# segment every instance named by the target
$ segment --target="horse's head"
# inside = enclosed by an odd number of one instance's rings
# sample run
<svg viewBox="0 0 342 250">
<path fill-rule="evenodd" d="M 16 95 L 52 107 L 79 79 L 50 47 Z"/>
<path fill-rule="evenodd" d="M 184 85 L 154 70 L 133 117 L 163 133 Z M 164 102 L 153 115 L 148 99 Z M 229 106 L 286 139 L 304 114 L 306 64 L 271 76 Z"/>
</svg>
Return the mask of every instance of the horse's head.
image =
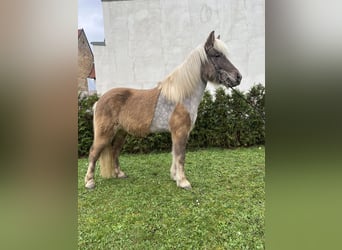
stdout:
<svg viewBox="0 0 342 250">
<path fill-rule="evenodd" d="M 202 64 L 202 69 L 201 71 L 202 77 L 205 81 L 209 81 L 214 83 L 221 84 L 227 87 L 233 87 L 239 85 L 241 81 L 242 77 L 238 69 L 228 60 L 227 56 L 227 52 L 224 43 L 218 39 L 215 39 L 214 31 L 212 31 L 209 36 L 204 46 L 205 51 L 208 59 L 206 63 Z"/>
</svg>

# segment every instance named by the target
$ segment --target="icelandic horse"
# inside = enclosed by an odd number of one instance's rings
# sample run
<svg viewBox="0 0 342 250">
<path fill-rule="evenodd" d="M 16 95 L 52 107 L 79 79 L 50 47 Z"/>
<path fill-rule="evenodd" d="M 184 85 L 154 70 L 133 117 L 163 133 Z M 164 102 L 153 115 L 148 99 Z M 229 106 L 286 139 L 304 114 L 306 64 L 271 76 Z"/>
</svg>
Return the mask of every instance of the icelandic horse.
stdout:
<svg viewBox="0 0 342 250">
<path fill-rule="evenodd" d="M 198 108 L 208 81 L 228 87 L 233 87 L 239 85 L 242 77 L 238 69 L 229 61 L 226 46 L 219 38 L 215 38 L 214 31 L 212 31 L 204 44 L 200 45 L 191 52 L 182 64 L 177 67 L 168 75 L 154 89 L 142 90 L 127 88 L 113 88 L 101 96 L 93 108 L 94 112 L 93 122 L 94 126 L 94 139 L 89 155 L 89 164 L 85 179 L 85 187 L 91 189 L 95 187 L 94 173 L 96 161 L 100 158 L 100 173 L 103 178 L 126 178 L 125 173 L 120 169 L 119 154 L 125 141 L 127 134 L 143 137 L 150 133 L 170 131 L 172 139 L 172 153 L 171 178 L 176 182 L 177 186 L 186 189 L 191 189 L 191 185 L 184 174 L 185 154 L 187 140 L 196 120 Z"/>
</svg>

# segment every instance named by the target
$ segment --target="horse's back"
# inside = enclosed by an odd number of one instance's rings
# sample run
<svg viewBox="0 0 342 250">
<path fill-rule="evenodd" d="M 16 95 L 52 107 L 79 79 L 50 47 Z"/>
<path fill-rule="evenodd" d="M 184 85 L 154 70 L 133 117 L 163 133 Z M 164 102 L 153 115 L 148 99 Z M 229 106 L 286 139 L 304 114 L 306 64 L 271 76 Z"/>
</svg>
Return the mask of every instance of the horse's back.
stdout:
<svg viewBox="0 0 342 250">
<path fill-rule="evenodd" d="M 155 107 L 160 93 L 160 89 L 156 88 L 146 90 L 142 90 L 127 88 L 115 88 L 110 90 L 100 97 L 96 106 L 96 115 L 101 121 L 103 123 L 116 125 L 131 134 L 139 136 L 144 136 L 148 134 L 149 130 L 154 114 Z"/>
</svg>

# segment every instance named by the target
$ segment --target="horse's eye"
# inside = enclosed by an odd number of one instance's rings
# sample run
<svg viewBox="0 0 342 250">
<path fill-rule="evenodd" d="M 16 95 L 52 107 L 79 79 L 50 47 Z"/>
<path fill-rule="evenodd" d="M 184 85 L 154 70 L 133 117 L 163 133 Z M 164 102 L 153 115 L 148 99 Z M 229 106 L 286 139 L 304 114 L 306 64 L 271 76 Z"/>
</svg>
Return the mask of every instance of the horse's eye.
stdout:
<svg viewBox="0 0 342 250">
<path fill-rule="evenodd" d="M 216 53 L 215 52 L 214 57 L 220 57 L 222 55 L 220 53 Z"/>
</svg>

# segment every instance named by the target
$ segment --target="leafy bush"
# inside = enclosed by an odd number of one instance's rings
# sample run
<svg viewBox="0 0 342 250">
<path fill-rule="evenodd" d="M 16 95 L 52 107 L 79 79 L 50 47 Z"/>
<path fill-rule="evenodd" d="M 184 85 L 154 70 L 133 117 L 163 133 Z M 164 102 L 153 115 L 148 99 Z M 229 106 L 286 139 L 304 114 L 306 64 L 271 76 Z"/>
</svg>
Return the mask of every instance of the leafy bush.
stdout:
<svg viewBox="0 0 342 250">
<path fill-rule="evenodd" d="M 91 147 L 93 139 L 93 115 L 92 108 L 95 102 L 99 99 L 97 95 L 83 96 L 80 93 L 78 96 L 78 157 L 88 155 L 90 147 Z"/>
<path fill-rule="evenodd" d="M 127 138 L 122 151 L 124 152 L 131 153 L 146 153 L 154 151 L 161 151 L 159 152 L 170 150 L 172 144 L 171 137 L 170 133 L 154 133 L 156 134 L 151 134 L 144 138 L 140 138 L 129 135 Z"/>
<path fill-rule="evenodd" d="M 190 136 L 189 147 L 199 148 L 208 147 L 221 147 L 225 148 L 257 145 L 265 143 L 265 123 L 264 119 L 265 115 L 264 107 L 265 99 L 265 90 L 263 85 L 259 84 L 252 87 L 248 93 L 244 94 L 236 89 L 231 94 L 227 93 L 221 88 L 217 89 L 214 98 L 206 91 L 199 107 L 196 125 Z"/>
<path fill-rule="evenodd" d="M 213 97 L 207 90 L 204 94 L 202 101 L 199 106 L 197 120 L 194 128 L 190 135 L 188 147 L 193 149 L 209 147 L 218 147 L 227 148 L 245 146 L 259 145 L 265 143 L 265 111 L 264 107 L 265 103 L 265 89 L 263 85 L 259 84 L 254 86 L 245 94 L 238 90 L 227 93 L 223 88 L 218 88 Z M 83 156 L 87 155 L 93 139 L 92 110 L 93 105 L 98 99 L 97 95 L 86 97 L 79 97 L 78 134 L 78 152 L 79 156 Z M 170 151 L 172 143 L 170 133 L 158 133 L 149 135 L 145 138 L 137 138 L 129 135 L 122 151 L 130 153 L 146 153 L 154 151 Z"/>
</svg>

